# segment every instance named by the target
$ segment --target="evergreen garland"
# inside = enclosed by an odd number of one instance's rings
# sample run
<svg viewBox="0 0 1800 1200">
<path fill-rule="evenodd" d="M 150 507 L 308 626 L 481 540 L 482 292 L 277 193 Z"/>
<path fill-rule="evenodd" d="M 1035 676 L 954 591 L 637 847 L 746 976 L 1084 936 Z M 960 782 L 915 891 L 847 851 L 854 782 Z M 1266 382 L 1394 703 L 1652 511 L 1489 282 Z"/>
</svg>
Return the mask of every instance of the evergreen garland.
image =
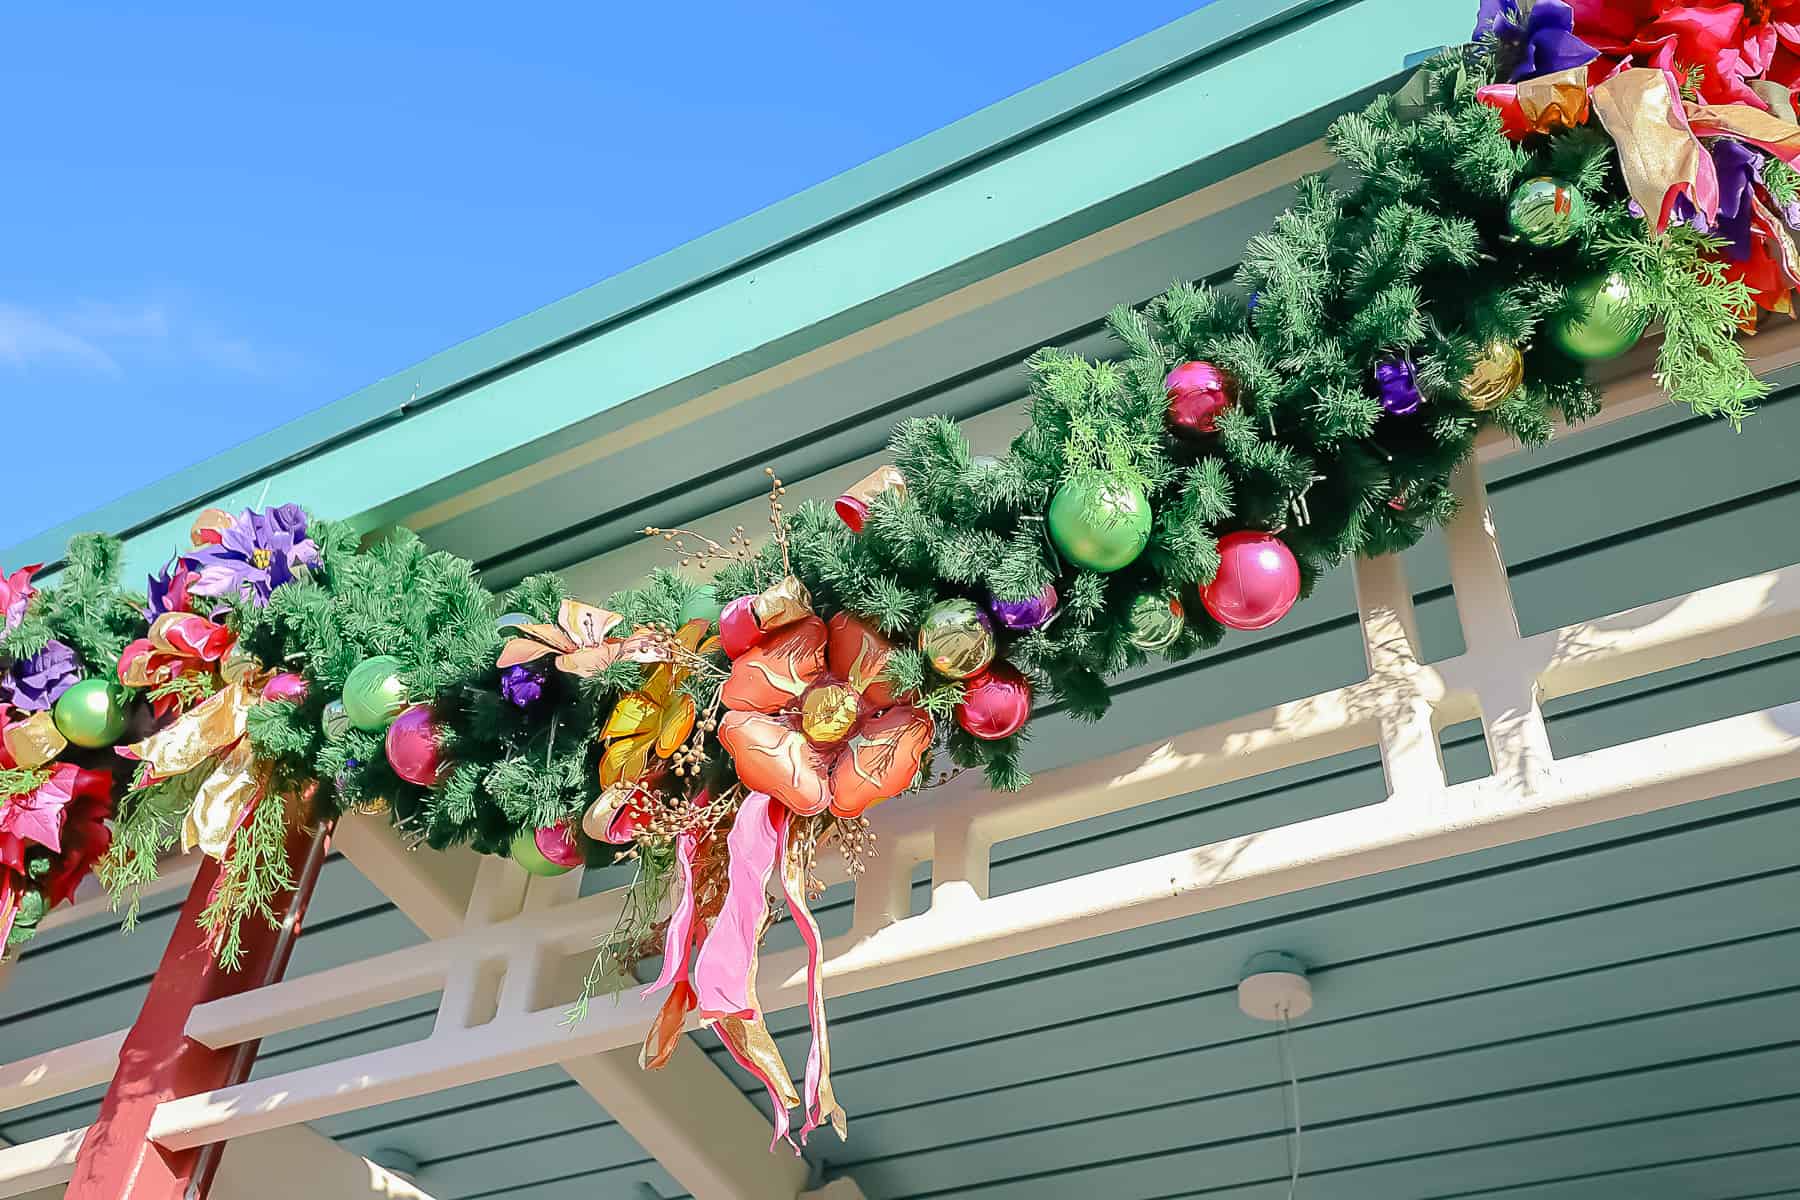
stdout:
<svg viewBox="0 0 1800 1200">
<path fill-rule="evenodd" d="M 1001 658 L 1029 678 L 1040 700 L 1092 721 L 1107 712 L 1110 680 L 1151 657 L 1133 641 L 1133 610 L 1146 597 L 1180 597 L 1186 622 L 1162 655 L 1179 660 L 1216 645 L 1227 632 L 1198 598 L 1220 567 L 1219 539 L 1242 529 L 1275 533 L 1298 559 L 1303 593 L 1347 557 L 1400 552 L 1457 511 L 1449 480 L 1487 423 L 1528 445 L 1598 412 L 1600 393 L 1546 330 L 1579 314 L 1578 284 L 1616 273 L 1661 334 L 1657 378 L 1678 403 L 1738 423 L 1767 389 L 1751 375 L 1735 336 L 1753 309 L 1752 293 L 1719 261 L 1723 243 L 1683 225 L 1655 235 L 1629 206 L 1612 143 L 1595 124 L 1520 140 L 1477 92 L 1497 79 L 1493 43 L 1442 53 L 1403 89 L 1333 123 L 1327 141 L 1344 170 L 1300 180 L 1292 207 L 1248 245 L 1231 288 L 1181 283 L 1138 308 L 1118 307 L 1106 319 L 1118 353 L 1098 362 L 1052 347 L 1031 356 L 1028 422 L 999 459 L 978 457 L 950 419 L 909 419 L 892 434 L 892 459 L 906 485 L 875 496 L 857 533 L 825 506 L 775 507 L 786 541 L 731 555 L 709 585 L 721 602 L 756 596 L 792 572 L 821 614 L 855 613 L 898 643 L 886 679 L 936 719 L 950 758 L 1008 791 L 1029 782 L 1019 763 L 1025 734 L 980 741 L 954 721 L 967 684 L 939 676 L 914 644 L 927 611 L 944 600 L 1020 601 L 1055 586 L 1061 602 L 1053 621 L 1002 639 Z M 603 731 L 620 698 L 645 686 L 648 668 L 624 659 L 584 678 L 544 669 L 528 697 L 510 692 L 496 663 L 512 624 L 555 622 L 567 592 L 555 575 L 531 576 L 502 599 L 485 590 L 468 560 L 430 549 L 404 529 L 366 546 L 346 525 L 303 521 L 318 556 L 268 594 L 231 593 L 207 604 L 255 664 L 304 675 L 306 693 L 250 708 L 247 735 L 273 794 L 309 797 L 316 815 L 385 809 L 419 843 L 506 854 L 518 836 L 577 817 L 596 800 Z M 113 672 L 126 641 L 144 632 L 139 600 L 116 590 L 117 543 L 93 537 L 73 542 L 65 574 L 0 641 L 0 658 L 27 659 L 55 636 L 77 648 L 89 670 Z M 356 666 L 377 655 L 394 656 L 408 702 L 429 705 L 452 768 L 432 787 L 405 782 L 388 763 L 381 734 L 326 720 Z M 1047 519 L 1056 496 L 1140 489 L 1154 514 L 1143 554 L 1110 573 L 1074 566 L 1056 550 Z M 268 916 L 285 879 L 283 804 L 261 804 L 237 835 L 206 919 L 229 963 L 243 917 Z M 122 778 L 117 841 L 102 876 L 119 893 L 146 882 L 176 838 L 198 779 Z M 1236 400 L 1203 441 L 1179 440 L 1166 428 L 1169 372 L 1193 361 L 1214 364 L 1235 382 Z M 702 586 L 669 570 L 605 601 L 625 629 L 677 630 Z M 1554 177 L 1576 197 L 1571 239 L 1547 248 L 1513 235 L 1508 205 L 1522 182 Z M 1524 349 L 1522 384 L 1480 406 L 1463 381 L 1493 346 Z M 1407 363 L 1424 405 L 1406 416 L 1385 411 L 1372 379 L 1379 364 Z M 203 672 L 170 680 L 145 697 L 189 711 L 221 687 L 221 676 Z M 703 714 L 714 710 L 722 671 L 687 671 L 678 686 Z M 715 740 L 682 787 L 731 783 L 731 762 Z M 1800 174 L 1771 160 L 1761 178 L 1779 204 L 1800 199 Z M 0 771 L 0 795 L 35 786 L 32 772 Z M 641 867 L 646 886 L 667 887 L 667 862 Z M 639 913 L 626 940 L 635 946 L 652 917 Z M 613 847 L 590 844 L 589 863 L 611 861 Z"/>
</svg>

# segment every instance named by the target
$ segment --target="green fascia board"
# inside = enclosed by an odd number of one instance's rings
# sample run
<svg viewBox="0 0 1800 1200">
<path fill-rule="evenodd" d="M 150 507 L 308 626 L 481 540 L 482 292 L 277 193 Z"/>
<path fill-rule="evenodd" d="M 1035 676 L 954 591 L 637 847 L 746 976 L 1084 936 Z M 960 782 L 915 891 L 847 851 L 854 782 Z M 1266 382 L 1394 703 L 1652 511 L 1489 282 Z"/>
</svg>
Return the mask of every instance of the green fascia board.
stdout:
<svg viewBox="0 0 1800 1200">
<path fill-rule="evenodd" d="M 796 352 L 795 336 L 811 333 L 820 343 L 919 303 L 927 280 L 947 291 L 1166 199 L 1144 190 L 1193 163 L 1231 156 L 1234 171 L 1267 155 L 1242 156 L 1288 125 L 1390 78 L 1410 51 L 1463 37 L 1467 6 L 1436 0 L 1224 0 L 749 217 L 458 346 L 187 470 L 5 551 L 0 562 L 57 561 L 69 534 L 93 528 L 129 539 L 128 570 L 149 569 L 185 540 L 186 525 L 197 508 L 291 499 L 372 527 L 447 493 L 549 454 L 560 430 L 728 362 L 759 370 L 758 349 L 775 348 L 774 361 Z M 404 444 L 371 435 L 407 423 Z"/>
</svg>

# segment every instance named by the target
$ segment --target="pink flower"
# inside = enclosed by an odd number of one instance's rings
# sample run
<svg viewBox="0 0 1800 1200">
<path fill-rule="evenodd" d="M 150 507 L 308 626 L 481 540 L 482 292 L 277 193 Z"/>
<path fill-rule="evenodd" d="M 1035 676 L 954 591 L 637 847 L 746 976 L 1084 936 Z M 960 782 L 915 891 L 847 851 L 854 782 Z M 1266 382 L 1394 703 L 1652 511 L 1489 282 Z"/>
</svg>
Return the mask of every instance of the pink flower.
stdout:
<svg viewBox="0 0 1800 1200">
<path fill-rule="evenodd" d="M 9 632 L 20 624 L 23 619 L 30 601 L 36 592 L 29 582 L 32 576 L 43 564 L 34 564 L 16 570 L 9 576 L 0 576 L 0 617 L 3 617 L 4 626 L 0 633 Z"/>
</svg>

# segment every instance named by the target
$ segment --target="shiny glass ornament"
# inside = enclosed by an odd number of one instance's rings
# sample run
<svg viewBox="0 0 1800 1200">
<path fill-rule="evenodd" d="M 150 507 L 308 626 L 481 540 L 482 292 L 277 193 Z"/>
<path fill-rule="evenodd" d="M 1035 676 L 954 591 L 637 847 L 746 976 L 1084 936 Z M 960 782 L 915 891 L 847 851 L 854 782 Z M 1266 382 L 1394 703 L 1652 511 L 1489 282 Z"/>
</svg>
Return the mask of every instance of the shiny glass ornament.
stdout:
<svg viewBox="0 0 1800 1200">
<path fill-rule="evenodd" d="M 1105 476 L 1079 476 L 1062 484 L 1054 495 L 1047 517 L 1051 538 L 1062 555 L 1077 566 L 1101 572 L 1112 572 L 1132 563 L 1147 545 L 1152 526 L 1152 515 L 1148 499 L 1140 488 L 1124 480 Z"/>
<path fill-rule="evenodd" d="M 1567 183 L 1550 176 L 1540 176 L 1521 183 L 1513 192 L 1508 205 L 1508 223 L 1513 233 L 1528 244 L 1539 247 L 1553 247 L 1569 241 L 1586 217 L 1588 206 L 1582 194 Z"/>
<path fill-rule="evenodd" d="M 1032 689 L 1028 680 L 1018 671 L 1005 663 L 996 664 L 967 681 L 963 697 L 954 711 L 959 726 L 975 737 L 984 740 L 999 740 L 1016 734 L 1029 718 L 1032 701 Z"/>
<path fill-rule="evenodd" d="M 1617 357 L 1629 351 L 1642 337 L 1649 318 L 1648 312 L 1634 294 L 1628 281 L 1618 273 L 1595 275 L 1571 287 L 1570 298 L 1576 314 L 1552 322 L 1548 329 L 1550 340 L 1567 355 L 1584 362 L 1597 362 Z"/>
<path fill-rule="evenodd" d="M 1023 632 L 1044 627 L 1055 613 L 1059 597 L 1054 584 L 1049 584 L 1037 595 L 1021 600 L 1005 600 L 991 596 L 987 608 L 997 624 L 1009 630 Z"/>
<path fill-rule="evenodd" d="M 1516 346 L 1503 340 L 1495 340 L 1484 348 L 1461 383 L 1460 390 L 1467 403 L 1477 411 L 1491 410 L 1513 395 L 1523 383 L 1524 366 L 1522 354 Z"/>
<path fill-rule="evenodd" d="M 1201 589 L 1202 604 L 1215 619 L 1229 628 L 1248 631 L 1266 628 L 1285 616 L 1298 598 L 1301 580 L 1298 564 L 1290 549 L 1275 535 L 1256 531 L 1241 531 L 1226 535 L 1219 543 L 1220 565 L 1213 581 Z"/>
<path fill-rule="evenodd" d="M 272 701 L 298 703 L 304 701 L 308 693 L 308 686 L 303 676 L 292 672 L 285 672 L 272 676 L 265 684 L 262 691 L 262 699 Z"/>
<path fill-rule="evenodd" d="M 396 775 L 406 781 L 422 787 L 431 787 L 440 782 L 452 765 L 444 750 L 446 731 L 434 718 L 429 704 L 415 704 L 400 713 L 388 727 L 384 742 L 385 754 Z"/>
<path fill-rule="evenodd" d="M 953 679 L 963 679 L 975 674 L 993 660 L 995 652 L 994 633 L 989 619 L 973 602 L 966 599 L 952 599 L 935 603 L 925 614 L 918 637 L 918 647 L 938 673 Z"/>
<path fill-rule="evenodd" d="M 1378 397 L 1384 412 L 1393 416 L 1405 416 L 1417 411 L 1423 403 L 1423 397 L 1417 386 L 1415 366 L 1411 361 L 1402 357 L 1388 357 L 1377 363 L 1372 370 Z"/>
<path fill-rule="evenodd" d="M 236 683 L 254 675 L 264 669 L 263 664 L 252 654 L 239 645 L 234 644 L 220 662 L 218 668 L 221 676 L 227 683 Z"/>
<path fill-rule="evenodd" d="M 860 717 L 860 704 L 856 691 L 839 684 L 826 684 L 811 688 L 804 697 L 801 709 L 801 731 L 814 744 L 834 744 L 846 740 L 855 728 Z"/>
<path fill-rule="evenodd" d="M 380 655 L 366 659 L 353 668 L 346 680 L 342 702 L 350 723 L 356 728 L 372 732 L 383 731 L 406 706 L 407 700 L 404 686 L 399 674 L 402 663 L 393 656 Z"/>
<path fill-rule="evenodd" d="M 522 831 L 513 838 L 509 848 L 512 859 L 530 874 L 541 877 L 553 877 L 565 874 L 583 862 L 581 851 L 572 830 L 565 821 L 553 826 Z"/>
<path fill-rule="evenodd" d="M 1185 612 L 1178 597 L 1147 592 L 1134 597 L 1129 610 L 1127 640 L 1135 647 L 1148 653 L 1162 652 L 1177 642 L 1185 625 Z"/>
<path fill-rule="evenodd" d="M 349 716 L 341 700 L 335 699 L 326 703 L 321 711 L 320 720 L 321 728 L 327 739 L 336 740 L 343 738 L 349 731 L 351 727 Z"/>
<path fill-rule="evenodd" d="M 102 679 L 86 679 L 75 682 L 59 696 L 52 709 L 54 727 L 69 743 L 86 748 L 100 748 L 113 745 L 124 732 L 126 719 L 124 694 L 122 689 Z"/>
<path fill-rule="evenodd" d="M 1236 384 L 1229 374 L 1212 363 L 1203 361 L 1188 361 L 1180 364 L 1168 373 L 1164 381 L 1167 400 L 1166 418 L 1169 429 L 1175 436 L 1191 440 L 1202 438 L 1217 432 L 1217 418 L 1236 402 Z"/>
</svg>

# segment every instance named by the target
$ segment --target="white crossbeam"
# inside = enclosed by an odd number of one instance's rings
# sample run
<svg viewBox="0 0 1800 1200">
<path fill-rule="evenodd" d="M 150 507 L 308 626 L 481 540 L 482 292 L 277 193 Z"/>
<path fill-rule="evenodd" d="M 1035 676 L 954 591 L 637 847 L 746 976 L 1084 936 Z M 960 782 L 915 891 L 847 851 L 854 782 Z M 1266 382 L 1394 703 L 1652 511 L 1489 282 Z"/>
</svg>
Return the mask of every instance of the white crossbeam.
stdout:
<svg viewBox="0 0 1800 1200">
<path fill-rule="evenodd" d="M 210 1194 L 216 1200 L 426 1200 L 433 1198 L 414 1184 L 353 1153 L 305 1126 L 290 1126 L 228 1144 Z M 0 1197 L 23 1196 L 25 1200 L 60 1197 L 74 1170 L 77 1157 L 89 1131 L 83 1128 L 0 1150 Z"/>
<path fill-rule="evenodd" d="M 769 1123 L 698 1047 L 688 1046 L 660 1073 L 643 1072 L 630 1047 L 566 1060 L 562 1068 L 697 1200 L 792 1200 L 806 1181 L 807 1167 L 798 1159 L 782 1156 L 747 1172 L 741 1164 L 764 1154 L 773 1132 Z M 512 944 L 536 947 L 528 965 L 533 984 L 557 952 L 567 953 L 592 944 L 597 930 L 609 929 L 617 914 L 617 896 L 594 897 L 577 903 L 579 872 L 555 881 L 534 880 L 528 892 L 522 871 L 504 860 L 490 857 L 455 875 L 452 884 L 420 876 L 432 870 L 429 857 L 405 852 L 391 826 L 373 821 L 353 823 L 354 837 L 338 837 L 338 846 L 427 935 L 441 940 L 482 931 L 530 912 L 565 929 L 565 936 Z M 432 970 L 409 978 L 424 993 L 445 982 L 436 1031 L 442 1033 L 479 1024 L 507 1007 L 505 988 L 512 987 L 513 1012 L 526 1011 L 522 1001 L 536 991 L 518 970 L 502 973 L 506 961 L 498 956 L 457 956 L 453 949 L 449 958 L 428 954 Z M 228 1026 L 211 1030 L 221 1045 L 244 1039 Z M 255 1021 L 257 1005 L 245 1005 L 240 1017 Z M 567 919 L 576 911 L 587 915 L 572 924 Z M 345 1012 L 361 1011 L 360 1001 Z"/>
</svg>

